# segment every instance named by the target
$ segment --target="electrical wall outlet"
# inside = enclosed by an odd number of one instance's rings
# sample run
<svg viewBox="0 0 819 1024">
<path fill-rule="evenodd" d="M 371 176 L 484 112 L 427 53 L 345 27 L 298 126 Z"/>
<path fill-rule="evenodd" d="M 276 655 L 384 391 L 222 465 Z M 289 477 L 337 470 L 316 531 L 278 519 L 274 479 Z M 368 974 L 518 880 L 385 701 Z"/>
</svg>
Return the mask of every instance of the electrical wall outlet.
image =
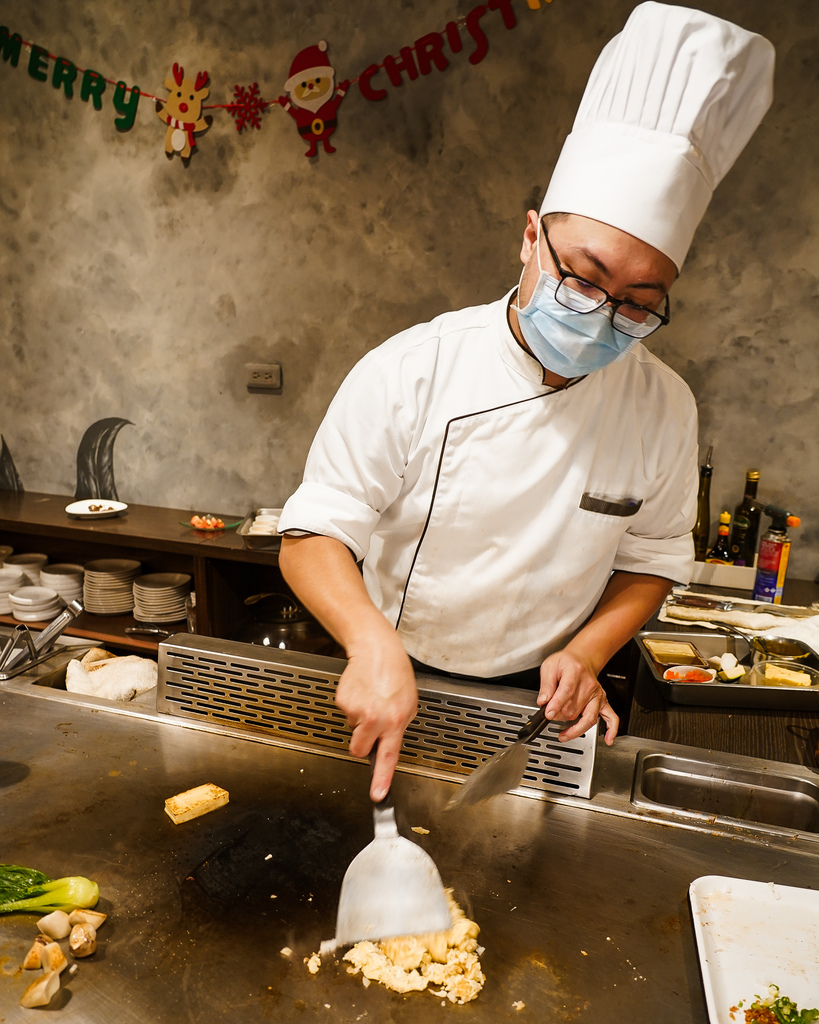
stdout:
<svg viewBox="0 0 819 1024">
<path fill-rule="evenodd" d="M 247 391 L 254 392 L 266 391 L 271 392 L 282 392 L 282 369 L 281 364 L 245 364 Z"/>
</svg>

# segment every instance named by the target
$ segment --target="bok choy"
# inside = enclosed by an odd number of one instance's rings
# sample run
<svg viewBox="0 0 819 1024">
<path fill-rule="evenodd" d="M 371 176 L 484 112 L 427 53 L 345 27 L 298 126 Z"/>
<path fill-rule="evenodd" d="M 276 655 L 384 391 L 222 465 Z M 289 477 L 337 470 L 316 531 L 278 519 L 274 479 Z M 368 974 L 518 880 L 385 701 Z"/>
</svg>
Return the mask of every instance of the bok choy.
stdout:
<svg viewBox="0 0 819 1024">
<path fill-rule="evenodd" d="M 0 913 L 10 913 L 20 911 L 30 911 L 47 912 L 55 910 L 70 911 L 79 908 L 90 908 L 95 906 L 99 897 L 99 889 L 96 883 L 82 876 L 73 876 L 52 880 L 46 875 L 34 869 L 11 864 L 0 864 Z"/>
</svg>

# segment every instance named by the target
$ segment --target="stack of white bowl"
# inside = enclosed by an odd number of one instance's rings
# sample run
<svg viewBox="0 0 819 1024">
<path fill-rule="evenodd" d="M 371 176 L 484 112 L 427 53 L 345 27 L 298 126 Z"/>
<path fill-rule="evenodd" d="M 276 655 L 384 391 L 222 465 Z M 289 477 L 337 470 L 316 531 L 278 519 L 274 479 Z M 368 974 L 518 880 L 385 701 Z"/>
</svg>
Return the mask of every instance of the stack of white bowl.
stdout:
<svg viewBox="0 0 819 1024">
<path fill-rule="evenodd" d="M 40 572 L 42 568 L 48 561 L 48 556 L 41 553 L 20 553 L 22 554 L 10 555 L 5 560 L 5 567 L 14 566 L 22 570 L 28 584 L 35 586 L 39 585 L 40 579 Z"/>
<path fill-rule="evenodd" d="M 24 586 L 11 593 L 10 597 L 13 617 L 22 622 L 44 622 L 53 619 L 60 611 L 62 606 L 59 596 L 56 591 L 50 588 L 39 586 Z"/>
<path fill-rule="evenodd" d="M 68 604 L 71 600 L 82 600 L 83 594 L 83 579 L 84 571 L 81 565 L 66 563 L 48 564 L 40 570 L 40 584 L 56 591 L 64 604 Z"/>
<path fill-rule="evenodd" d="M 106 615 L 123 614 L 131 611 L 134 606 L 133 583 L 141 568 L 140 562 L 128 559 L 105 558 L 88 562 L 85 566 L 83 584 L 83 603 L 86 611 L 95 614 Z"/>
<path fill-rule="evenodd" d="M 136 620 L 149 623 L 166 623 L 175 622 L 186 618 L 186 598 L 190 592 L 191 576 L 181 573 L 154 573 L 142 576 L 133 583 L 134 607 L 134 616 Z"/>
<path fill-rule="evenodd" d="M 14 566 L 7 566 L 0 569 L 0 614 L 8 615 L 12 614 L 12 603 L 10 597 L 11 593 L 19 589 L 25 585 L 26 580 L 22 570 L 18 567 Z"/>
</svg>

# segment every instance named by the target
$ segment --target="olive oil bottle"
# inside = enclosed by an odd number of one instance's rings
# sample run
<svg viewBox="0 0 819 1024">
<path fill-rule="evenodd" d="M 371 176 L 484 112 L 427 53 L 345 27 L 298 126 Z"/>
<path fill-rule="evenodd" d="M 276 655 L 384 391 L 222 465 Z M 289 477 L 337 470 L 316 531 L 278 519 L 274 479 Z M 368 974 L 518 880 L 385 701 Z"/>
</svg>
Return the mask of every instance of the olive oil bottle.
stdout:
<svg viewBox="0 0 819 1024">
<path fill-rule="evenodd" d="M 707 553 L 710 530 L 710 488 L 713 469 L 711 462 L 713 446 L 709 446 L 704 464 L 700 466 L 698 495 L 697 496 L 697 515 L 695 524 L 692 531 L 693 535 L 696 560 L 704 561 Z"/>
<path fill-rule="evenodd" d="M 754 560 L 762 506 L 756 503 L 760 475 L 759 470 L 749 469 L 746 474 L 744 495 L 742 501 L 735 506 L 730 538 L 730 546 L 731 556 L 735 565 L 754 565 Z"/>
</svg>

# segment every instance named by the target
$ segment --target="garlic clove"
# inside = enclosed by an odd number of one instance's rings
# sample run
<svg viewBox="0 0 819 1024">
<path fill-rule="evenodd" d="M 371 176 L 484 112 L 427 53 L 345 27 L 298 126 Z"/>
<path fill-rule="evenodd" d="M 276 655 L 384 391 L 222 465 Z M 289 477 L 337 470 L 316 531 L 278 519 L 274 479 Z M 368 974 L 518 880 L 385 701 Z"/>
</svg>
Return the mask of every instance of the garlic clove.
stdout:
<svg viewBox="0 0 819 1024">
<path fill-rule="evenodd" d="M 50 937 L 57 940 L 61 939 L 69 935 L 71 929 L 68 914 L 61 910 L 57 910 L 38 920 L 38 926 L 41 931 Z"/>
<path fill-rule="evenodd" d="M 20 1005 L 26 1008 L 31 1008 L 48 1005 L 60 987 L 60 976 L 55 970 L 41 976 L 29 985 L 20 1000 Z"/>
<path fill-rule="evenodd" d="M 68 915 L 69 922 L 72 926 L 78 924 L 91 924 L 96 930 L 106 921 L 107 915 L 96 910 L 84 909 L 76 909 Z"/>
<path fill-rule="evenodd" d="M 58 942 L 54 941 L 43 947 L 41 955 L 42 965 L 46 973 L 53 972 L 60 973 L 67 967 L 68 962 Z"/>
<path fill-rule="evenodd" d="M 26 970 L 39 969 L 42 965 L 42 959 L 41 959 L 43 948 L 53 941 L 51 937 L 43 934 L 38 934 L 23 961 L 23 968 Z"/>
<path fill-rule="evenodd" d="M 97 946 L 96 939 L 96 930 L 92 925 L 85 923 L 80 923 L 72 926 L 69 938 L 69 947 L 73 955 L 78 958 L 88 956 L 95 952 Z"/>
</svg>

